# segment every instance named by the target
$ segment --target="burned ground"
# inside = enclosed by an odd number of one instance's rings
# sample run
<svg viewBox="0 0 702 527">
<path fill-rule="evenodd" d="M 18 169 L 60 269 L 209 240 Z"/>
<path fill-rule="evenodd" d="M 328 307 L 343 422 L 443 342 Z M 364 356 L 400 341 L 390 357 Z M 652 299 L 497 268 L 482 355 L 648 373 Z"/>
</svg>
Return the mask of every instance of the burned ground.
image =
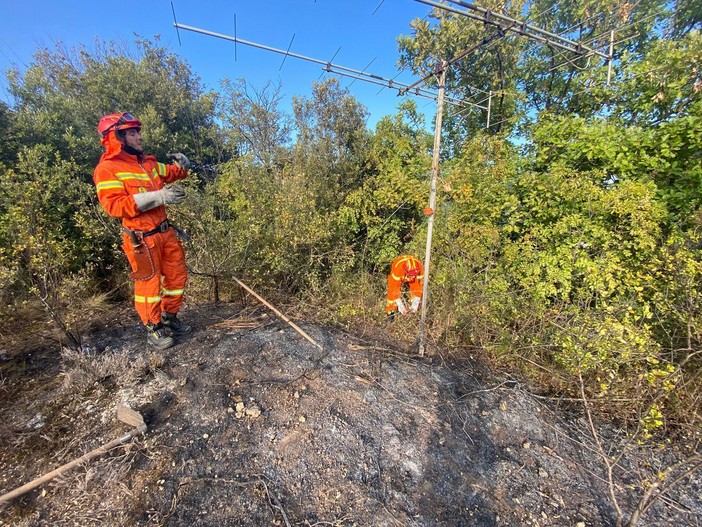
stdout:
<svg viewBox="0 0 702 527">
<path fill-rule="evenodd" d="M 128 432 L 128 427 L 114 418 L 117 404 L 127 405 L 145 417 L 149 429 L 137 438 L 66 473 L 0 508 L 0 524 L 22 526 L 250 526 L 254 525 L 345 526 L 612 526 L 615 516 L 598 459 L 579 410 L 535 395 L 514 379 L 496 377 L 477 361 L 436 349 L 423 358 L 397 344 L 382 327 L 359 333 L 297 321 L 322 348 L 317 348 L 263 309 L 233 304 L 190 306 L 183 315 L 197 330 L 174 347 L 158 354 L 148 350 L 138 323 L 100 327 L 87 336 L 83 352 L 59 352 L 55 346 L 32 346 L 31 351 L 4 348 L 0 355 L 0 494 L 11 490 Z M 702 477 L 698 473 L 649 510 L 641 525 L 702 525 Z M 675 451 L 661 449 L 656 458 L 632 451 L 624 463 L 630 478 L 620 477 L 617 493 L 625 510 L 630 510 L 642 490 L 636 471 L 655 473 L 657 464 L 668 465 Z"/>
</svg>

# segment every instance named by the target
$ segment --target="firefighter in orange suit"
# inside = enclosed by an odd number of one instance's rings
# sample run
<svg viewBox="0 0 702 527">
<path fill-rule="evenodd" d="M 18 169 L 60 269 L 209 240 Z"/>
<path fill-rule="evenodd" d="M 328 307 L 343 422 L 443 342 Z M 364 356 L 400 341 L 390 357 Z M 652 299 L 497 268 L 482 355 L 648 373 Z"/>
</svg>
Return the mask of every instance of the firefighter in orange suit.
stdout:
<svg viewBox="0 0 702 527">
<path fill-rule="evenodd" d="M 418 311 L 420 302 L 422 297 L 424 273 L 422 263 L 416 257 L 409 255 L 401 255 L 393 260 L 388 278 L 388 286 L 386 308 L 386 312 L 389 321 L 393 319 L 397 311 L 404 315 L 408 310 L 402 298 L 402 287 L 403 283 L 408 283 L 410 294 L 410 305 L 409 310 L 416 313 Z"/>
<path fill-rule="evenodd" d="M 178 204 L 185 198 L 185 193 L 181 188 L 165 186 L 187 177 L 190 162 L 184 154 L 168 154 L 175 162 L 168 165 L 158 162 L 154 156 L 144 154 L 140 121 L 128 113 L 114 113 L 103 116 L 99 121 L 98 128 L 105 151 L 95 169 L 93 177 L 101 206 L 113 217 L 121 218 L 123 229 L 123 247 L 133 271 L 136 310 L 147 329 L 147 342 L 158 349 L 165 349 L 175 344 L 174 336 L 189 334 L 193 328 L 182 323 L 177 316 L 182 303 L 187 274 L 184 251 L 174 229 L 168 222 L 165 205 Z"/>
</svg>

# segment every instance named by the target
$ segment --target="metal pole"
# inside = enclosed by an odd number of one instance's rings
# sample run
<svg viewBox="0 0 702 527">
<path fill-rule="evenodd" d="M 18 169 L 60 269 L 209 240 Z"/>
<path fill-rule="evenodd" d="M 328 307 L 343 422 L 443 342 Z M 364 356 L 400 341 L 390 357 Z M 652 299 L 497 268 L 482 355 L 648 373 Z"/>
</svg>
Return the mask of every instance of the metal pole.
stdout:
<svg viewBox="0 0 702 527">
<path fill-rule="evenodd" d="M 425 351 L 426 315 L 430 269 L 431 248 L 436 202 L 436 190 L 439 171 L 439 159 L 444 95 L 447 64 L 447 61 L 442 61 L 440 65 L 441 70 L 439 84 L 438 93 L 432 168 L 432 175 L 430 189 L 429 207 L 430 211 L 428 219 L 427 235 L 424 268 L 424 276 L 420 322 L 419 331 L 419 355 L 423 356 Z"/>
<path fill-rule="evenodd" d="M 579 42 L 573 41 L 555 33 L 547 31 L 542 28 L 533 25 L 501 14 L 501 13 L 487 9 L 477 5 L 472 4 L 463 0 L 448 0 L 454 3 L 466 8 L 477 12 L 485 16 L 489 19 L 494 18 L 510 23 L 516 23 L 517 27 L 516 29 L 524 31 L 526 29 L 530 30 L 537 34 L 542 35 L 569 45 L 572 45 L 575 49 L 579 46 L 588 51 L 595 51 L 583 46 Z"/>
<path fill-rule="evenodd" d="M 610 44 L 609 49 L 608 69 L 607 80 L 607 86 L 609 86 L 610 85 L 612 69 L 613 49 L 614 43 L 614 39 L 615 33 L 613 29 L 611 32 Z"/>
<path fill-rule="evenodd" d="M 491 107 L 492 93 L 493 95 L 492 89 L 489 93 L 488 104 L 487 115 L 487 119 L 486 128 L 488 128 L 489 130 L 490 125 L 491 111 Z"/>
</svg>

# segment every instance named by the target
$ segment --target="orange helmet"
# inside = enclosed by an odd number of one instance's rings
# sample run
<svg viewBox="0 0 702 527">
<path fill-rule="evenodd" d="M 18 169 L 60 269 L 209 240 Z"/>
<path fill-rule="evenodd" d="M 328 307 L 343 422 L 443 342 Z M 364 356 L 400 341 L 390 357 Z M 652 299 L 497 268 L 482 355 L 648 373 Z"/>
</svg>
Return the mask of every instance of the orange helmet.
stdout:
<svg viewBox="0 0 702 527">
<path fill-rule="evenodd" d="M 110 130 L 124 130 L 134 128 L 140 130 L 142 125 L 141 122 L 129 113 L 113 113 L 102 116 L 98 124 L 98 131 L 104 138 Z"/>
</svg>

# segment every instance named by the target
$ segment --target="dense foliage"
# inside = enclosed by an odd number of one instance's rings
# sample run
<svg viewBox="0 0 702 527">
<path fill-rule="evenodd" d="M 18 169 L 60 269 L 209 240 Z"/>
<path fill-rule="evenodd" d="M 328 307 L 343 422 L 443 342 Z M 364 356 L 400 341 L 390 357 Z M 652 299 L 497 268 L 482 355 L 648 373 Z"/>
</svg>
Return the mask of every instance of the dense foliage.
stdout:
<svg viewBox="0 0 702 527">
<path fill-rule="evenodd" d="M 446 88 L 456 97 L 476 101 L 491 91 L 491 125 L 486 127 L 486 112 L 446 108 L 428 311 L 430 337 L 460 350 L 479 349 L 496 363 L 520 368 L 544 389 L 586 394 L 650 434 L 699 426 L 702 391 L 702 284 L 702 40 L 699 11 L 687 4 L 645 0 L 634 5 L 608 0 L 594 2 L 541 0 L 511 5 L 508 15 L 533 14 L 533 23 L 550 21 L 550 29 L 602 49 L 614 29 L 622 38 L 611 66 L 596 56 L 575 57 L 508 32 L 451 66 Z M 187 65 L 157 42 L 139 40 L 133 49 L 39 49 L 29 69 L 7 72 L 13 103 L 0 105 L 4 138 L 0 146 L 0 295 L 7 306 L 38 300 L 72 337 L 78 337 L 76 314 L 92 296 L 127 291 L 125 262 L 118 246 L 119 225 L 97 206 L 91 176 L 101 151 L 95 126 L 102 113 L 127 110 L 139 116 L 148 150 L 162 159 L 168 151 L 185 151 L 196 163 L 187 184 L 189 200 L 172 211 L 172 219 L 190 232 L 191 299 L 218 300 L 231 289 L 231 276 L 245 277 L 266 293 L 291 295 L 312 303 L 331 319 L 382 321 L 385 277 L 389 262 L 402 251 L 423 257 L 433 137 L 412 101 L 367 130 L 365 108 L 333 79 L 312 85 L 310 96 L 296 98 L 289 112 L 280 107 L 280 86 L 251 87 L 243 80 L 223 80 L 219 91 L 208 93 Z M 443 10 L 432 19 L 413 22 L 414 34 L 399 39 L 401 62 L 422 76 L 496 30 Z"/>
</svg>

